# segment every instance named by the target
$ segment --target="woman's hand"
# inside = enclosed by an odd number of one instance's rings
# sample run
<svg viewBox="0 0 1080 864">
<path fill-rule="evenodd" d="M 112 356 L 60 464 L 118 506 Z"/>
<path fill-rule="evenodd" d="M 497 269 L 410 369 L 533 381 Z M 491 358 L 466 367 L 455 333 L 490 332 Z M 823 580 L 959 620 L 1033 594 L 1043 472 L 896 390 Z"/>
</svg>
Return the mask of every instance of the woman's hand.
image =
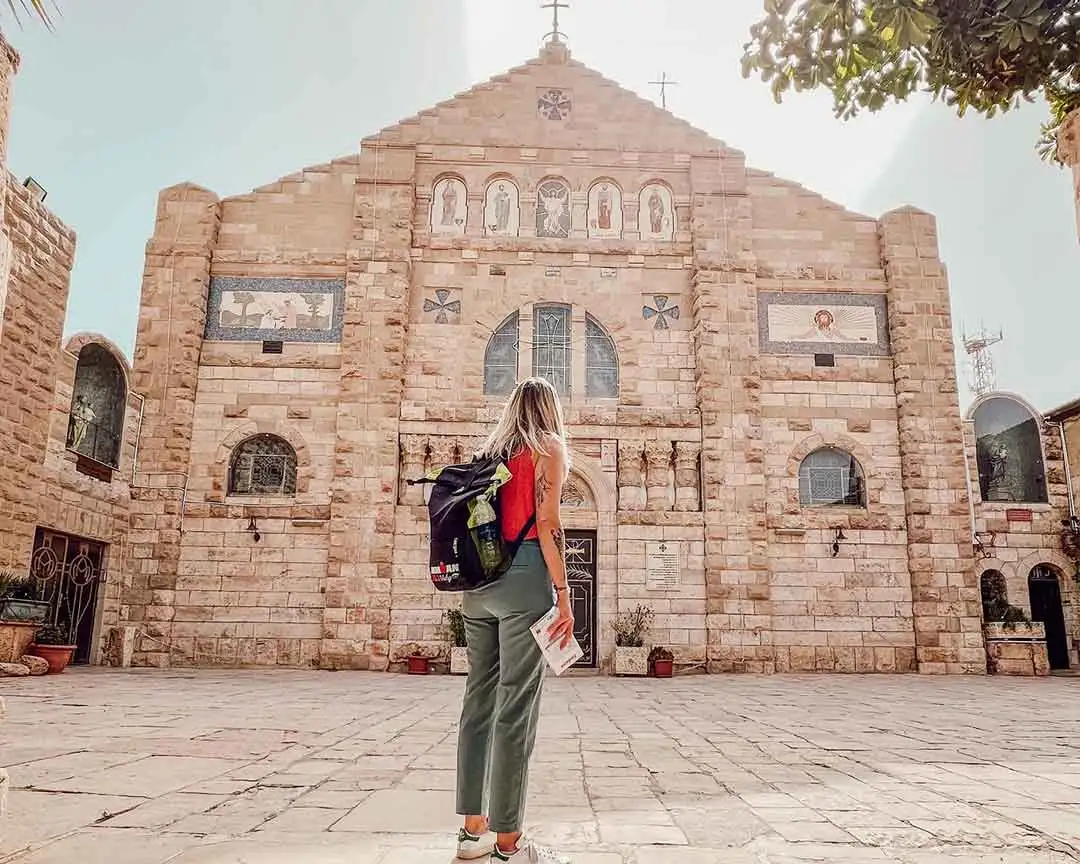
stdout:
<svg viewBox="0 0 1080 864">
<path fill-rule="evenodd" d="M 572 608 L 570 603 L 568 590 L 558 591 L 557 607 L 559 615 L 549 628 L 548 634 L 551 643 L 560 642 L 560 648 L 566 648 L 573 638 L 574 624 L 574 617 Z"/>
</svg>

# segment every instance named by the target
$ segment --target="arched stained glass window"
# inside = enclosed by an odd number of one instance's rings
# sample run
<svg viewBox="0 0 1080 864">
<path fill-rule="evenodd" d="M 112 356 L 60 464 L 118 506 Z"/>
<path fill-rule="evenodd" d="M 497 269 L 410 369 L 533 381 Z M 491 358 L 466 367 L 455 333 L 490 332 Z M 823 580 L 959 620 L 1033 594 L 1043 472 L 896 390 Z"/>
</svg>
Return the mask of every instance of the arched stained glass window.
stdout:
<svg viewBox="0 0 1080 864">
<path fill-rule="evenodd" d="M 618 360 L 614 342 L 598 321 L 591 316 L 586 316 L 586 393 L 587 397 L 614 398 L 619 395 L 619 371 Z"/>
<path fill-rule="evenodd" d="M 866 506 L 864 477 L 862 469 L 857 460 L 851 454 L 839 449 L 827 447 L 813 451 L 803 461 L 799 470 L 800 503 L 804 506 Z"/>
<path fill-rule="evenodd" d="M 1044 503 L 1048 501 L 1039 421 L 1027 408 L 1015 399 L 1004 397 L 993 397 L 984 402 L 975 410 L 974 421 L 976 444 L 976 457 L 982 501 L 989 502 L 1030 503 Z"/>
<path fill-rule="evenodd" d="M 498 396 L 511 394 L 517 380 L 519 348 L 519 314 L 515 312 L 506 319 L 493 333 L 488 342 L 484 360 L 484 394 Z"/>
<path fill-rule="evenodd" d="M 297 459 L 294 449 L 286 440 L 274 435 L 262 434 L 249 438 L 237 445 L 232 454 L 229 477 L 229 495 L 293 496 L 296 490 Z"/>
</svg>

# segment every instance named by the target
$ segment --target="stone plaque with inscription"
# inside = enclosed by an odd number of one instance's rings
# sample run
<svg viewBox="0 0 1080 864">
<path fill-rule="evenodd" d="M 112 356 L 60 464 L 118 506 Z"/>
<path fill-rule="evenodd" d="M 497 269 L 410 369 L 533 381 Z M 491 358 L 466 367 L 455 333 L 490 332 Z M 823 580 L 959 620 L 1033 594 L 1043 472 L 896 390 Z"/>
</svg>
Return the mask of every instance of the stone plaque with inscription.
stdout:
<svg viewBox="0 0 1080 864">
<path fill-rule="evenodd" d="M 646 560 L 645 565 L 647 590 L 670 590 L 679 589 L 681 582 L 680 571 L 681 545 L 678 541 L 646 542 Z"/>
</svg>

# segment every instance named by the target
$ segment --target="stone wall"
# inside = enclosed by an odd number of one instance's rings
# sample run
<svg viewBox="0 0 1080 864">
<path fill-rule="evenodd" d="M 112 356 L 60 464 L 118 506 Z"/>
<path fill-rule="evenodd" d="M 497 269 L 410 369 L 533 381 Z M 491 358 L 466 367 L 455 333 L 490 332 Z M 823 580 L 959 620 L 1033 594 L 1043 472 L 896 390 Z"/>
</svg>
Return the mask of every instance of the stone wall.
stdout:
<svg viewBox="0 0 1080 864">
<path fill-rule="evenodd" d="M 1070 641 L 1070 659 L 1072 664 L 1080 663 L 1080 595 L 1074 576 L 1077 565 L 1067 557 L 1062 548 L 1062 533 L 1070 517 L 1063 451 L 1057 425 L 1040 421 L 1047 496 L 1047 503 L 1011 503 L 982 500 L 978 475 L 973 415 L 981 402 L 976 402 L 969 411 L 964 427 L 965 446 L 970 470 L 976 544 L 975 572 L 979 578 L 988 571 L 996 570 L 1004 576 L 1008 603 L 1021 609 L 1030 617 L 1031 609 L 1028 579 L 1032 569 L 1040 565 L 1049 565 L 1057 572 L 1066 627 Z M 989 394 L 987 398 L 1018 398 L 1007 394 Z"/>
</svg>

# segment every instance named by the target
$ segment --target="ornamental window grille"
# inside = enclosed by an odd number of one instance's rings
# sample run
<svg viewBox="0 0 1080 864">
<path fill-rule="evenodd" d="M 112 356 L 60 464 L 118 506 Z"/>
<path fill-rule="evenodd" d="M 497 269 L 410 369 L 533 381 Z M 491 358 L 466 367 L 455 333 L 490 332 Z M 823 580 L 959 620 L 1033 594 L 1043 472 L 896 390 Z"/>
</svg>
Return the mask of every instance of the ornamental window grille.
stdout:
<svg viewBox="0 0 1080 864">
<path fill-rule="evenodd" d="M 293 496 L 296 491 L 297 458 L 294 449 L 287 441 L 275 435 L 261 434 L 245 440 L 233 450 L 229 479 L 229 495 L 272 496 Z"/>
<path fill-rule="evenodd" d="M 544 305 L 535 307 L 533 351 L 533 376 L 545 379 L 552 384 L 561 397 L 569 397 L 571 392 L 571 308 L 565 305 Z"/>
<path fill-rule="evenodd" d="M 808 455 L 803 461 L 799 470 L 799 483 L 800 503 L 804 506 L 847 506 L 866 507 L 864 475 L 861 466 L 851 454 L 837 448 L 821 448 Z"/>
</svg>

